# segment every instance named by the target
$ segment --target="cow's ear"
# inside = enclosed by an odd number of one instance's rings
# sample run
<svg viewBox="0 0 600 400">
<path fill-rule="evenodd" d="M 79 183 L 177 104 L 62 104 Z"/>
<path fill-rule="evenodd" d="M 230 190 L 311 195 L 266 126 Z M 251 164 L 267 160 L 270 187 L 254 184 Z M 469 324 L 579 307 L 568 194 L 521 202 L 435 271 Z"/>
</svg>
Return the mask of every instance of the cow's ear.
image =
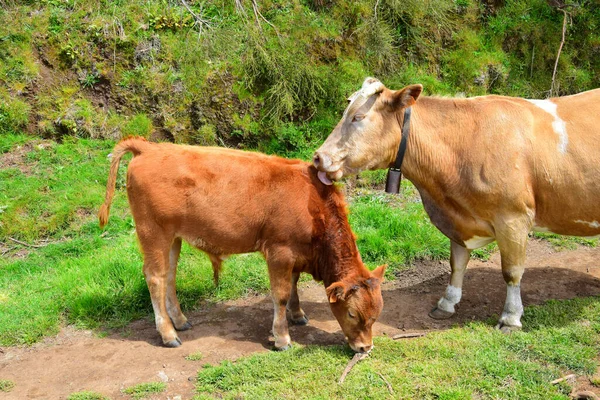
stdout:
<svg viewBox="0 0 600 400">
<path fill-rule="evenodd" d="M 383 101 L 394 110 L 397 110 L 402 108 L 409 107 L 415 104 L 423 89 L 423 86 L 420 84 L 415 84 L 406 87 L 400 90 L 394 91 L 390 91 L 384 96 Z"/>
<path fill-rule="evenodd" d="M 343 282 L 336 282 L 327 287 L 326 289 L 326 293 L 329 299 L 329 303 L 334 303 L 338 301 L 338 300 L 342 300 L 343 301 L 345 297 L 345 286 Z"/>
<path fill-rule="evenodd" d="M 384 279 L 384 274 L 387 267 L 387 264 L 385 264 L 378 267 L 374 270 L 372 272 L 372 276 L 378 278 L 382 283 Z"/>
</svg>

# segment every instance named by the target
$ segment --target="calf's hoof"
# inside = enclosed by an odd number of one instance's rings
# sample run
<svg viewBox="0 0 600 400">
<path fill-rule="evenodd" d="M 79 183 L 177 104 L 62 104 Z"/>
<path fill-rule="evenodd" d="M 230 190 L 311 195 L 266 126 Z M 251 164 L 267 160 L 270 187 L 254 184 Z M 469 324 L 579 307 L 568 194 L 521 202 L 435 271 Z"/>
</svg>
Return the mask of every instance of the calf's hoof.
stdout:
<svg viewBox="0 0 600 400">
<path fill-rule="evenodd" d="M 164 346 L 170 348 L 175 348 L 181 346 L 182 343 L 180 339 L 178 337 L 168 342 L 164 342 Z"/>
<path fill-rule="evenodd" d="M 305 315 L 297 319 L 291 318 L 291 322 L 295 325 L 303 326 L 308 324 L 309 318 Z"/>
<path fill-rule="evenodd" d="M 429 312 L 428 316 L 432 318 L 438 320 L 447 319 L 453 316 L 455 314 L 441 309 L 437 307 L 435 307 Z"/>
<path fill-rule="evenodd" d="M 290 349 L 291 349 L 292 346 L 291 343 L 287 343 L 289 344 L 284 345 L 280 347 L 279 347 L 276 345 L 272 348 L 276 351 L 286 351 Z"/>
<path fill-rule="evenodd" d="M 186 321 L 181 327 L 176 327 L 174 328 L 178 331 L 185 331 L 191 329 L 192 327 L 191 323 L 188 322 L 190 321 Z"/>
</svg>

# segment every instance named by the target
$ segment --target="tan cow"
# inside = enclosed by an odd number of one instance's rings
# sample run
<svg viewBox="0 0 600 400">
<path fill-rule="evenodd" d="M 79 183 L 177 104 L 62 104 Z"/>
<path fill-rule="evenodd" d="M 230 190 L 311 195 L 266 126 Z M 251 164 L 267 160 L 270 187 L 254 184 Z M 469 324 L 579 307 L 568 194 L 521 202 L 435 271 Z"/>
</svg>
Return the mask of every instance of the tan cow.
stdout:
<svg viewBox="0 0 600 400">
<path fill-rule="evenodd" d="M 461 299 L 463 276 L 472 250 L 496 240 L 500 250 L 503 276 L 507 284 L 507 298 L 497 327 L 507 331 L 521 327 L 520 319 L 523 311 L 520 292 L 520 283 L 525 263 L 525 251 L 528 233 L 533 230 L 567 235 L 590 236 L 600 235 L 600 89 L 570 96 L 545 100 L 532 100 L 494 95 L 470 98 L 420 97 L 422 85 L 412 85 L 396 91 L 388 89 L 376 79 L 366 78 L 361 90 L 355 93 L 341 120 L 314 156 L 314 163 L 324 184 L 367 169 L 382 169 L 390 167 L 394 161 L 399 147 L 405 110 L 411 106 L 410 132 L 401 171 L 418 189 L 425 208 L 433 224 L 451 240 L 451 278 L 445 294 L 430 314 L 434 318 L 449 318 L 455 311 L 455 306 Z"/>
<path fill-rule="evenodd" d="M 291 312 L 291 320 L 298 324 L 306 324 L 308 320 L 300 306 L 296 285 L 301 272 L 309 273 L 325 285 L 331 308 L 352 348 L 355 352 L 368 352 L 372 347 L 372 325 L 382 310 L 383 302 L 380 288 L 385 266 L 379 267 L 371 273 L 362 263 L 348 220 L 343 196 L 336 188 L 324 185 L 316 178 L 317 171 L 309 163 L 248 152 L 225 149 L 150 143 L 140 138 L 131 138 L 120 142 L 113 151 L 105 201 L 99 212 L 100 226 L 107 223 L 121 157 L 128 152 L 135 154 L 126 172 L 128 197 L 144 259 L 144 272 L 152 301 L 157 328 L 166 347 L 176 347 L 182 344 L 175 331 L 190 329 L 191 325 L 181 311 L 175 288 L 176 270 L 182 239 L 207 253 L 212 261 L 216 281 L 223 258 L 232 254 L 261 251 L 267 260 L 274 308 L 273 331 L 276 349 L 285 349 L 291 344 L 286 317 L 286 304 Z"/>
</svg>

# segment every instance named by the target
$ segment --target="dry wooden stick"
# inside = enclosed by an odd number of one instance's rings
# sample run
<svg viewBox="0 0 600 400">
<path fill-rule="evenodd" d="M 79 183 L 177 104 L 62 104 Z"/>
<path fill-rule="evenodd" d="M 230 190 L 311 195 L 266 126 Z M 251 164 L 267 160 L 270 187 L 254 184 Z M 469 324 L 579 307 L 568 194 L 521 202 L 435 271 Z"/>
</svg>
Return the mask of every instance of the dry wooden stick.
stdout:
<svg viewBox="0 0 600 400">
<path fill-rule="evenodd" d="M 395 335 L 392 338 L 393 340 L 409 338 L 413 338 L 426 336 L 427 333 L 423 332 L 417 332 L 413 333 L 403 333 Z"/>
<path fill-rule="evenodd" d="M 387 380 L 381 373 L 377 372 L 377 373 L 384 382 L 386 383 L 389 393 L 392 395 L 394 394 L 392 386 Z"/>
<path fill-rule="evenodd" d="M 549 383 L 554 384 L 556 384 L 566 380 L 571 380 L 576 378 L 576 375 L 574 374 L 570 374 L 565 376 L 554 380 Z"/>
<path fill-rule="evenodd" d="M 344 381 L 347 375 L 354 366 L 360 361 L 367 357 L 368 357 L 368 353 L 356 353 L 352 359 L 350 360 L 342 374 L 338 382 L 338 384 L 342 384 Z"/>
<path fill-rule="evenodd" d="M 562 31 L 562 39 L 559 47 L 558 52 L 555 63 L 552 78 L 550 92 L 550 97 L 552 97 L 554 91 L 555 79 L 559 60 L 562 49 L 565 42 L 565 38 L 567 21 L 569 14 L 568 12 L 562 9 L 559 9 L 564 15 Z"/>
<path fill-rule="evenodd" d="M 8 237 L 8 239 L 14 242 L 24 246 L 29 247 L 38 248 L 45 247 L 48 243 L 41 245 L 37 245 L 31 244 L 24 242 L 18 240 L 11 237 Z"/>
</svg>

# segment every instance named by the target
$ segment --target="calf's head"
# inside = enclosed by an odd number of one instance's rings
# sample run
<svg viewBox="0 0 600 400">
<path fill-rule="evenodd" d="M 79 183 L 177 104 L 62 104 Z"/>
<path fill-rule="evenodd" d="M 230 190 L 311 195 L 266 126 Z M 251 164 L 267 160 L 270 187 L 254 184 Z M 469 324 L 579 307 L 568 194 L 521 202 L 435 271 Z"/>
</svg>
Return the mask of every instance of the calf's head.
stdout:
<svg viewBox="0 0 600 400">
<path fill-rule="evenodd" d="M 346 337 L 351 348 L 356 352 L 368 352 L 373 348 L 372 333 L 372 326 L 381 313 L 383 306 L 383 301 L 380 287 L 386 266 L 384 265 L 377 268 L 367 277 L 352 276 L 330 285 L 326 290 L 332 311 L 339 323 Z"/>
<path fill-rule="evenodd" d="M 401 134 L 400 120 L 403 109 L 415 104 L 422 90 L 422 85 L 411 85 L 396 91 L 387 89 L 381 82 L 374 78 L 367 78 L 364 82 L 361 89 L 353 94 L 349 99 L 349 104 L 338 124 L 323 144 L 314 154 L 313 163 L 320 172 L 319 177 L 324 184 L 331 184 L 331 180 L 338 180 L 347 175 L 354 174 L 367 169 L 386 169 L 395 158 Z"/>
</svg>

